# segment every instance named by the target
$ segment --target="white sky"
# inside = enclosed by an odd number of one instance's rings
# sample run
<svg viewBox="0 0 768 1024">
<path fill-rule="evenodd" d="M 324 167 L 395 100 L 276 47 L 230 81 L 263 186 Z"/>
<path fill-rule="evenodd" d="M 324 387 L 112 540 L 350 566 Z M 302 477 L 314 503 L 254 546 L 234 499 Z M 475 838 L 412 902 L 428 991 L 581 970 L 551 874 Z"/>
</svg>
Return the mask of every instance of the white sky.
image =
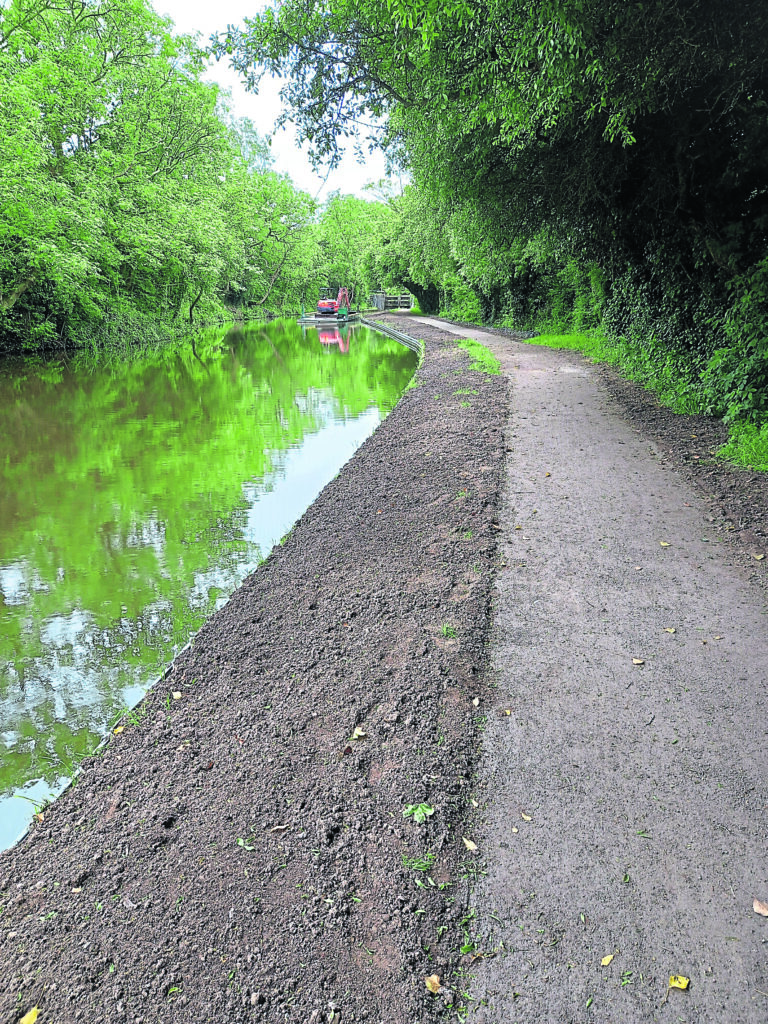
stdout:
<svg viewBox="0 0 768 1024">
<path fill-rule="evenodd" d="M 305 153 L 296 146 L 293 125 L 274 134 L 272 145 L 275 170 L 289 174 L 297 187 L 321 199 L 334 190 L 359 195 L 364 185 L 385 177 L 385 164 L 383 155 L 377 152 L 367 155 L 365 164 L 359 164 L 351 151 L 344 159 L 339 168 L 330 174 L 324 186 L 323 181 L 325 171 L 319 176 L 313 171 Z M 158 13 L 171 16 L 180 34 L 200 33 L 205 45 L 212 33 L 223 31 L 228 24 L 239 24 L 244 17 L 251 17 L 267 5 L 264 0 L 156 0 L 150 0 Z M 263 80 L 258 95 L 246 92 L 235 72 L 222 61 L 212 65 L 207 77 L 231 91 L 233 112 L 240 117 L 249 117 L 261 135 L 272 134 L 275 119 L 280 111 L 279 83 L 269 78 Z"/>
</svg>

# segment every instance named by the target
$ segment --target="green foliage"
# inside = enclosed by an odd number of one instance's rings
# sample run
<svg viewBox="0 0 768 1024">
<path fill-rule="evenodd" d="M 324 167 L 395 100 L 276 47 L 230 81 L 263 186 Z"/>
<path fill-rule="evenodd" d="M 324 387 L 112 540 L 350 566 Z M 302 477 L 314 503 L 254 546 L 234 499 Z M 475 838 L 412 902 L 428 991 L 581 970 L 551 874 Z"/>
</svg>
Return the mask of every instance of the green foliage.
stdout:
<svg viewBox="0 0 768 1024">
<path fill-rule="evenodd" d="M 350 289 L 353 305 L 367 305 L 368 295 L 382 284 L 377 260 L 383 241 L 391 230 L 395 214 L 392 205 L 378 201 L 362 199 L 336 192 L 329 197 L 320 213 L 318 229 L 318 243 L 322 257 L 317 272 L 310 285 L 315 290 L 319 281 L 335 294 L 342 285 Z M 317 297 L 314 291 L 306 299 L 313 304 Z"/>
<path fill-rule="evenodd" d="M 315 292 L 339 252 L 340 240 L 320 239 L 313 200 L 271 169 L 268 147 L 247 119 L 233 120 L 215 87 L 202 81 L 207 56 L 192 39 L 172 35 L 169 22 L 156 15 L 146 0 L 12 0 L 0 9 L 0 265 L 0 351 L 82 345 L 101 347 L 167 340 L 182 333 L 187 323 L 223 318 L 233 307 L 259 312 L 298 309 L 308 287 Z"/>
<path fill-rule="evenodd" d="M 490 351 L 487 347 L 473 339 L 462 339 L 457 342 L 459 347 L 467 352 L 472 360 L 469 369 L 474 371 L 497 376 L 500 372 L 500 364 L 498 360 Z"/>
<path fill-rule="evenodd" d="M 730 434 L 729 441 L 717 451 L 718 456 L 734 463 L 754 470 L 768 472 L 768 423 L 763 423 L 761 427 L 752 422 L 735 422 L 730 425 Z"/>
</svg>

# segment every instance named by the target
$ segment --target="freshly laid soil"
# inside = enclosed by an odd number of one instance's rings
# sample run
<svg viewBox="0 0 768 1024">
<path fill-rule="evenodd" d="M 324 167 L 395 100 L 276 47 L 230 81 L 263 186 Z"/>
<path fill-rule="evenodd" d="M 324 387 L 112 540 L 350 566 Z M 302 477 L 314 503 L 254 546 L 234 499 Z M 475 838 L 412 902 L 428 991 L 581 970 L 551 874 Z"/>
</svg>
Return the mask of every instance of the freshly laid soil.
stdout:
<svg viewBox="0 0 768 1024">
<path fill-rule="evenodd" d="M 424 976 L 445 973 L 468 896 L 459 863 L 465 850 L 459 829 L 476 752 L 473 699 L 480 693 L 496 545 L 494 527 L 504 455 L 507 381 L 469 370 L 469 359 L 450 336 L 424 329 L 427 350 L 414 387 L 267 559 L 204 629 L 99 756 L 86 761 L 75 785 L 50 807 L 24 840 L 0 859 L 2 918 L 0 1021 L 15 1024 L 31 1007 L 40 1006 L 40 1022 L 169 1021 L 413 1022 L 438 1015 L 453 995 L 430 996 Z M 435 809 L 421 824 L 403 811 L 422 802 Z M 413 869 L 416 859 L 430 862 L 428 872 Z"/>
<path fill-rule="evenodd" d="M 469 848 L 484 706 L 494 700 L 487 657 L 494 586 L 504 550 L 498 546 L 509 446 L 510 379 L 472 371 L 455 335 L 401 315 L 378 317 L 425 341 L 427 350 L 413 387 L 269 557 L 209 623 L 99 756 L 86 761 L 75 785 L 47 810 L 21 844 L 0 857 L 0 970 L 6 982 L 0 998 L 0 1024 L 13 1024 L 37 1005 L 40 1024 L 51 1022 L 259 1022 L 409 1024 L 441 1018 L 462 998 L 455 972 L 470 965 L 461 948 L 473 872 L 482 862 Z M 715 421 L 672 416 L 647 393 L 602 370 L 603 386 L 638 432 L 651 437 L 669 465 L 683 470 L 710 500 L 713 526 L 754 556 L 768 545 L 768 477 L 721 466 L 710 454 L 725 434 Z M 445 984 L 435 997 L 424 984 L 434 974 Z M 427 804 L 423 823 L 403 812 Z M 764 581 L 766 562 L 754 560 L 754 575 Z"/>
</svg>

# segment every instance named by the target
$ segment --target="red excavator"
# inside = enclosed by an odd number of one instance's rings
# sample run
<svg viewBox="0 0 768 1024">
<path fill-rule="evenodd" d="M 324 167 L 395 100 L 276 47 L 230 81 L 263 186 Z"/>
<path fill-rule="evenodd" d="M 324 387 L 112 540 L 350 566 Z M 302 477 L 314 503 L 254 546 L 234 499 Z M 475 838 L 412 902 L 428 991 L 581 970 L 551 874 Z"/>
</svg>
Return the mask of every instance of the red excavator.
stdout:
<svg viewBox="0 0 768 1024">
<path fill-rule="evenodd" d="M 347 287 L 341 287 L 339 291 L 336 299 L 320 299 L 317 305 L 317 315 L 324 316 L 335 316 L 339 318 L 345 318 L 349 315 L 350 299 Z"/>
</svg>

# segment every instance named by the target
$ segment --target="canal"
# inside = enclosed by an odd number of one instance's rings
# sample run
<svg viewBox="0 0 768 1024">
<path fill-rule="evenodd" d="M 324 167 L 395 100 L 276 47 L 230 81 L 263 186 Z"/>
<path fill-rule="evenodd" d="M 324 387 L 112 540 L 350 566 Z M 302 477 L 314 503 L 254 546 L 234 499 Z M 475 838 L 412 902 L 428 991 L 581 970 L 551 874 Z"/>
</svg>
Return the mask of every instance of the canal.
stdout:
<svg viewBox="0 0 768 1024">
<path fill-rule="evenodd" d="M 397 401 L 417 366 L 414 352 L 364 327 L 308 329 L 286 320 L 211 333 L 196 343 L 133 358 L 79 355 L 56 359 L 0 363 L 0 849 L 15 843 L 36 811 L 62 788 L 124 710 L 137 703 L 185 643 L 271 550 Z"/>
</svg>

